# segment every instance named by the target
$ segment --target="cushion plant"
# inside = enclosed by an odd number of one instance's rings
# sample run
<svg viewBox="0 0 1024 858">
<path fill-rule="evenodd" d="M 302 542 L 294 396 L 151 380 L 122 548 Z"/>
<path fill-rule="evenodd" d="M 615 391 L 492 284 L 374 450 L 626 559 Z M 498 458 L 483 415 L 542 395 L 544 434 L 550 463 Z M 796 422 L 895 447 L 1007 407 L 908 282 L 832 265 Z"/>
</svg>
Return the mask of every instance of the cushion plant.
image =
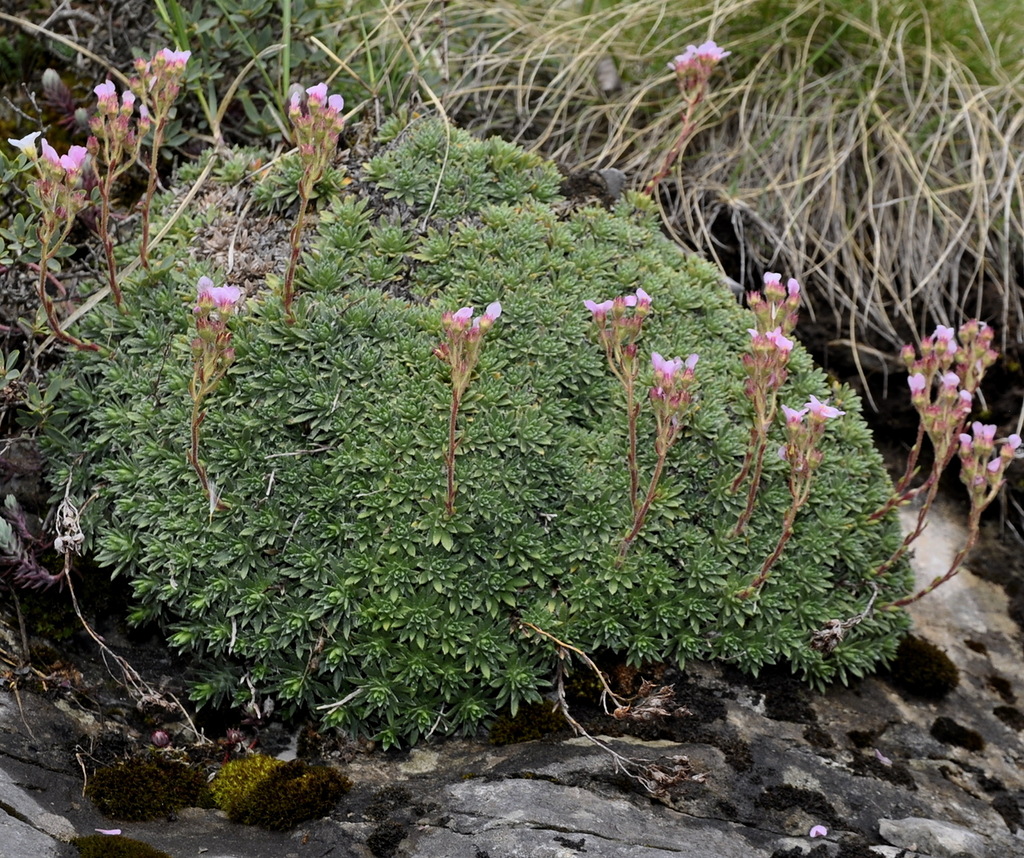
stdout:
<svg viewBox="0 0 1024 858">
<path fill-rule="evenodd" d="M 828 621 L 861 614 L 876 590 L 888 601 L 909 589 L 905 563 L 875 581 L 870 574 L 901 541 L 894 517 L 868 522 L 892 491 L 852 390 L 829 381 L 797 345 L 780 401 L 795 407 L 818 395 L 847 412 L 828 426 L 811 496 L 771 577 L 755 598 L 737 598 L 775 548 L 789 501 L 788 465 L 771 452 L 750 524 L 739 538 L 732 534 L 746 497 L 729 489 L 743 462 L 751 419 L 742 360 L 752 322 L 711 267 L 663 238 L 650 201 L 630 194 L 611 208 L 566 203 L 555 166 L 500 140 L 479 141 L 435 119 L 385 125 L 375 156 L 326 177 L 318 225 L 298 278 L 291 322 L 273 288 L 251 290 L 229 322 L 235 358 L 221 384 L 205 401 L 199 454 L 209 477 L 212 501 L 188 463 L 193 312 L 199 275 L 224 283 L 225 275 L 192 259 L 197 231 L 217 225 L 221 209 L 199 207 L 174 223 L 148 274 L 125 284 L 125 312 L 101 302 L 78 324 L 84 336 L 116 349 L 112 358 L 79 352 L 66 364 L 71 386 L 50 432 L 55 486 L 85 501 L 81 522 L 97 558 L 131 580 L 136 601 L 130 619 L 164 623 L 172 645 L 196 656 L 195 699 L 219 703 L 273 697 L 287 712 L 318 707 L 327 724 L 378 736 L 386 745 L 474 727 L 506 706 L 537 699 L 547 690 L 558 655 L 548 640 L 522 632 L 521 618 L 584 650 L 609 649 L 636 663 L 719 657 L 751 672 L 783 660 L 815 686 L 864 674 L 893 655 L 907 616 L 897 611 L 867 616 L 828 656 L 809 646 L 812 633 Z M 699 354 L 694 406 L 669 457 L 644 527 L 624 557 L 618 548 L 632 521 L 623 388 L 610 373 L 584 301 L 634 294 L 640 288 L 652 297 L 640 344 L 643 384 L 651 381 L 650 354 Z M 444 312 L 501 302 L 458 410 L 454 513 L 447 515 L 446 459 L 452 398 L 450 366 L 436 357 Z M 654 424 L 644 387 L 638 426 L 640 480 L 645 486 L 655 465 Z M 270 209 L 289 184 L 271 178 L 254 191 L 255 204 Z M 286 159 L 273 176 L 295 175 Z"/>
</svg>

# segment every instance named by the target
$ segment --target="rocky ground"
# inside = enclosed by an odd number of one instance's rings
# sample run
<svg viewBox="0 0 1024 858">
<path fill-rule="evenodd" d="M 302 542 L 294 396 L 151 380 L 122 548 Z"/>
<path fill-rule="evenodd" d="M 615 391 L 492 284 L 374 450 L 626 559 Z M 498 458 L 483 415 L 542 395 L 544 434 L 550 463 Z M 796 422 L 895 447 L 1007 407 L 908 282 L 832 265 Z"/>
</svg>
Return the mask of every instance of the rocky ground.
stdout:
<svg viewBox="0 0 1024 858">
<path fill-rule="evenodd" d="M 613 719 L 585 712 L 588 727 L 622 755 L 684 766 L 686 777 L 658 802 L 615 766 L 610 753 L 567 731 L 523 744 L 495 746 L 484 738 L 427 743 L 409 752 L 385 752 L 366 746 L 328 742 L 304 746 L 341 768 L 355 785 L 328 817 L 282 834 L 229 823 L 219 811 L 188 809 L 167 820 L 132 824 L 104 818 L 82 795 L 84 778 L 96 767 L 146 744 L 153 723 L 166 727 L 180 745 L 187 730 L 168 713 L 140 713 L 115 677 L 119 672 L 84 635 L 73 638 L 45 665 L 19 669 L 12 662 L 20 641 L 9 617 L 2 646 L 7 662 L 0 699 L 0 850 L 8 858 L 47 858 L 77 854 L 68 838 L 114 828 L 178 858 L 285 858 L 289 856 L 406 856 L 410 858 L 492 858 L 593 856 L 659 858 L 788 858 L 792 856 L 982 858 L 1024 855 L 1024 763 L 1020 629 L 1009 615 L 1016 610 L 1006 591 L 1022 580 L 1018 548 L 992 541 L 974 561 L 1005 580 L 1005 587 L 966 571 L 913 610 L 918 633 L 940 646 L 960 669 L 960 684 L 941 701 L 916 697 L 888 676 L 871 679 L 816 695 L 778 671 L 751 681 L 722 664 L 697 664 L 665 677 L 691 714 L 647 725 L 631 737 Z M 152 688 L 180 692 L 181 669 L 156 639 L 130 641 L 98 620 L 109 646 L 128 657 Z M 929 529 L 915 561 L 922 582 L 943 570 L 960 537 L 956 510 L 943 509 Z M 293 753 L 282 727 L 247 729 L 268 752 Z M 813 826 L 825 826 L 827 836 L 809 838 Z"/>
</svg>

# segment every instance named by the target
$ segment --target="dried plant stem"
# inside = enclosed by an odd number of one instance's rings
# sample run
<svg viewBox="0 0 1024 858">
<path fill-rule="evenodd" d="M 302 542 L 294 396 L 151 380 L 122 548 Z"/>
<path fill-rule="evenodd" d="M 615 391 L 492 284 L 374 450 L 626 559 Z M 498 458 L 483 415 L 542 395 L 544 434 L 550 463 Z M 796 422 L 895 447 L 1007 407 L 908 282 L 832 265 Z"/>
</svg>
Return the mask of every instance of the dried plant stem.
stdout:
<svg viewBox="0 0 1024 858">
<path fill-rule="evenodd" d="M 670 445 L 659 445 L 657 462 L 643 501 L 638 507 L 634 506 L 634 520 L 631 529 L 620 545 L 617 561 L 617 565 L 621 565 L 624 561 L 628 551 L 643 527 L 647 515 L 653 502 L 660 479 L 663 472 L 668 451 Z"/>
<path fill-rule="evenodd" d="M 734 537 L 743 533 L 752 515 L 763 471 L 763 462 L 768 440 L 766 430 L 755 426 L 751 431 L 751 438 L 741 471 L 730 487 L 730 492 L 736 492 L 750 474 L 750 479 L 745 507 L 738 520 L 732 532 Z"/>
<path fill-rule="evenodd" d="M 55 254 L 57 248 L 63 243 L 71 229 L 72 222 L 67 222 L 59 239 L 56 243 L 52 243 L 52 234 L 45 234 L 41 228 L 40 240 L 41 248 L 39 267 L 39 278 L 37 282 L 37 291 L 49 324 L 54 335 L 58 339 L 81 350 L 86 350 L 100 352 L 104 351 L 100 346 L 94 343 L 82 340 L 64 331 L 62 327 L 53 302 L 46 290 L 46 284 L 48 277 L 48 264 Z"/>
<path fill-rule="evenodd" d="M 159 153 L 163 138 L 167 118 L 161 117 L 153 129 L 153 137 L 148 172 L 149 172 L 146 190 L 141 203 L 141 226 L 142 230 L 139 253 L 140 264 L 145 268 L 149 267 L 148 255 L 150 236 L 150 213 L 158 176 L 158 167 Z M 115 300 L 120 296 L 115 291 Z"/>
<path fill-rule="evenodd" d="M 210 492 L 210 487 L 207 472 L 199 457 L 199 450 L 200 426 L 206 416 L 206 412 L 201 410 L 201 405 L 204 394 L 202 392 L 194 396 L 192 413 L 190 423 L 190 449 L 188 455 L 188 460 L 199 478 L 204 491 L 209 498 Z"/>
<path fill-rule="evenodd" d="M 298 215 L 290 233 L 290 255 L 288 267 L 282 289 L 282 300 L 289 323 L 295 321 L 291 308 L 294 296 L 294 281 L 301 249 L 301 239 L 309 201 L 309 193 L 305 187 L 305 180 L 300 185 L 300 205 Z"/>
</svg>

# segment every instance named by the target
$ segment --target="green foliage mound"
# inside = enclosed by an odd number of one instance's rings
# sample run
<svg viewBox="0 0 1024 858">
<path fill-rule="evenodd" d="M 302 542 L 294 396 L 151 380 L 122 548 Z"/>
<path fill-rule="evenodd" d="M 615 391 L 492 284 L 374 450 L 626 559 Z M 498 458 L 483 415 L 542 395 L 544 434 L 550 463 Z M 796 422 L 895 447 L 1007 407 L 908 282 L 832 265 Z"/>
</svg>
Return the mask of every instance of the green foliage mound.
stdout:
<svg viewBox="0 0 1024 858">
<path fill-rule="evenodd" d="M 285 712 L 319 706 L 327 724 L 378 736 L 386 745 L 473 727 L 504 708 L 541 697 L 557 659 L 551 642 L 519 630 L 520 617 L 589 652 L 604 648 L 639 662 L 722 657 L 751 672 L 782 659 L 815 685 L 862 674 L 892 655 L 907 619 L 900 611 L 869 616 L 827 657 L 809 647 L 809 637 L 824 622 L 860 614 L 874 593 L 868 575 L 900 542 L 895 522 L 867 523 L 891 488 L 850 389 L 830 385 L 798 346 L 781 400 L 791 406 L 826 395 L 849 413 L 828 428 L 824 462 L 791 542 L 758 598 L 735 599 L 776 545 L 789 499 L 786 463 L 769 455 L 759 503 L 743 539 L 729 536 L 745 500 L 727 491 L 742 462 L 749 430 L 741 358 L 752 322 L 709 267 L 661 237 L 650 202 L 630 195 L 612 210 L 562 201 L 556 168 L 504 142 L 476 140 L 434 119 L 384 128 L 387 145 L 364 166 L 349 165 L 351 184 L 331 204 L 321 200 L 319 234 L 301 275 L 293 325 L 269 290 L 252 296 L 232 325 L 237 356 L 222 386 L 207 400 L 200 452 L 225 507 L 213 511 L 185 457 L 189 441 L 190 318 L 196 279 L 208 271 L 189 259 L 195 232 L 217 215 L 196 211 L 179 221 L 162 247 L 162 272 L 127 288 L 126 313 L 101 303 L 78 332 L 118 348 L 112 360 L 81 353 L 69 363 L 75 386 L 53 421 L 55 484 L 91 501 L 82 522 L 98 558 L 131 578 L 137 603 L 132 619 L 163 621 L 175 646 L 194 653 L 203 673 L 192 689 L 198 700 L 242 703 L 270 695 Z M 672 452 L 646 525 L 621 566 L 615 558 L 630 524 L 624 396 L 607 367 L 582 301 L 634 293 L 639 287 L 654 298 L 641 345 L 648 385 L 650 351 L 670 356 L 698 353 L 699 407 Z M 459 416 L 456 513 L 445 517 L 445 455 L 451 394 L 448 367 L 431 354 L 441 337 L 441 312 L 497 300 L 505 311 L 488 335 Z M 645 405 L 639 420 L 641 483 L 654 469 L 653 418 Z M 880 582 L 879 603 L 907 592 L 903 565 Z"/>
</svg>

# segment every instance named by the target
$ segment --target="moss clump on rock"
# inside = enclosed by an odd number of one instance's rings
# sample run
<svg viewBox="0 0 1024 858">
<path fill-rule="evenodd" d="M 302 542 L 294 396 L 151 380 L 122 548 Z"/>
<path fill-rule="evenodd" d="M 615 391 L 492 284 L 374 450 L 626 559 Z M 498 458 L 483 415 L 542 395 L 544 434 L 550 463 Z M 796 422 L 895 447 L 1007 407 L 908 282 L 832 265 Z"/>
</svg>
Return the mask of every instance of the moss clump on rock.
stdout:
<svg viewBox="0 0 1024 858">
<path fill-rule="evenodd" d="M 132 619 L 166 623 L 173 646 L 194 654 L 203 672 L 192 693 L 200 701 L 249 703 L 254 691 L 274 698 L 283 714 L 328 705 L 325 724 L 374 736 L 385 745 L 474 728 L 506 707 L 540 699 L 559 657 L 550 643 L 516 630 L 518 616 L 591 653 L 605 648 L 631 663 L 723 657 L 750 673 L 779 661 L 816 686 L 864 674 L 891 657 L 908 620 L 900 611 L 869 615 L 828 657 L 808 644 L 824 622 L 860 615 L 880 585 L 879 605 L 909 591 L 905 564 L 878 581 L 869 575 L 901 542 L 895 518 L 868 522 L 891 489 L 852 390 L 831 384 L 798 346 L 780 400 L 792 406 L 827 396 L 848 415 L 829 424 L 814 488 L 772 577 L 756 599 L 736 598 L 776 545 L 789 499 L 787 464 L 769 456 L 757 506 L 742 540 L 729 536 L 746 499 L 729 491 L 747 448 L 750 413 L 742 361 L 752 322 L 711 268 L 662 237 L 650 199 L 629 194 L 612 209 L 562 205 L 556 168 L 501 140 L 479 141 L 434 119 L 387 128 L 389 143 L 365 164 L 348 163 L 349 185 L 322 205 L 314 250 L 305 257 L 291 324 L 273 292 L 251 289 L 244 311 L 231 321 L 236 358 L 222 386 L 206 401 L 200 453 L 224 508 L 213 510 L 188 463 L 191 302 L 199 275 L 225 276 L 194 262 L 196 234 L 227 232 L 224 197 L 247 189 L 215 187 L 171 228 L 146 279 L 124 284 L 126 312 L 102 302 L 74 332 L 117 348 L 113 360 L 77 353 L 66 368 L 73 386 L 51 419 L 49 459 L 55 463 L 54 484 L 91 499 L 81 521 L 97 557 L 131 579 L 137 602 Z M 631 523 L 623 393 L 608 370 L 583 301 L 633 293 L 640 287 L 654 299 L 640 345 L 649 384 L 649 354 L 698 355 L 699 406 L 671 453 L 647 522 L 622 563 L 617 550 Z M 446 516 L 444 463 L 451 396 L 448 368 L 434 357 L 444 312 L 498 301 L 505 311 L 488 335 L 460 412 L 455 516 Z M 654 468 L 653 417 L 645 407 L 639 418 L 641 476 L 645 483 Z"/>
<path fill-rule="evenodd" d="M 567 727 L 567 723 L 563 713 L 554 707 L 551 701 L 545 700 L 540 702 L 521 705 L 515 715 L 507 714 L 500 715 L 492 725 L 489 732 L 489 739 L 492 744 L 503 745 L 537 740 Z"/>
<path fill-rule="evenodd" d="M 914 635 L 908 635 L 900 641 L 896 656 L 890 667 L 890 674 L 894 683 L 899 687 L 920 697 L 937 700 L 942 699 L 959 684 L 960 677 L 958 668 L 945 653 L 932 643 Z"/>
<path fill-rule="evenodd" d="M 310 766 L 301 761 L 282 761 L 262 755 L 227 762 L 212 782 L 211 789 L 218 805 L 232 821 L 280 831 L 287 830 L 304 821 L 326 815 L 352 786 L 351 781 L 335 769 L 325 766 Z"/>
<path fill-rule="evenodd" d="M 86 788 L 86 794 L 103 814 L 114 819 L 126 821 L 143 821 L 157 818 L 190 806 L 211 807 L 212 798 L 203 776 L 185 763 L 154 754 L 121 762 L 94 772 Z"/>
<path fill-rule="evenodd" d="M 80 837 L 73 840 L 73 845 L 77 848 L 81 858 L 172 858 L 169 854 L 141 841 L 119 835 L 115 836 L 95 834 Z"/>
</svg>

